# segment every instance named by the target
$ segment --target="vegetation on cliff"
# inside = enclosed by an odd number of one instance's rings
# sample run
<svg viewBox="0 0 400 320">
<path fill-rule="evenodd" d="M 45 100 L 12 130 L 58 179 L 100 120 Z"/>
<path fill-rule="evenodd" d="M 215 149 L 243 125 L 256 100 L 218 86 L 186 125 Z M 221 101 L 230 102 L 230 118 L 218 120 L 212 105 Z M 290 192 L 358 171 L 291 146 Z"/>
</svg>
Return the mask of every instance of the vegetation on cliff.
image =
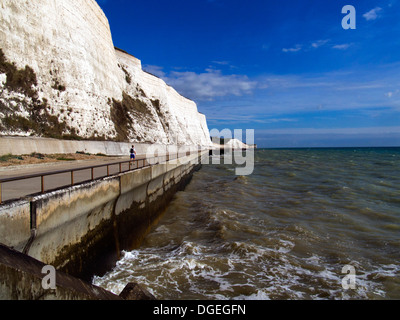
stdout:
<svg viewBox="0 0 400 320">
<path fill-rule="evenodd" d="M 31 67 L 27 66 L 21 70 L 13 63 L 8 62 L 1 47 L 0 49 L 0 73 L 7 75 L 4 87 L 8 92 L 8 97 L 0 99 L 0 131 L 25 132 L 45 137 L 77 139 L 74 129 L 71 129 L 65 122 L 59 121 L 57 116 L 50 114 L 51 109 L 46 99 L 40 100 L 38 96 L 37 79 L 35 72 Z"/>
<path fill-rule="evenodd" d="M 117 134 L 116 140 L 120 142 L 127 142 L 131 140 L 139 142 L 151 142 L 151 138 L 147 135 L 154 127 L 159 120 L 164 128 L 164 129 L 169 126 L 164 124 L 165 120 L 160 111 L 160 100 L 150 100 L 138 84 L 135 89 L 136 93 L 133 97 L 125 92 L 123 92 L 123 97 L 122 101 L 118 101 L 112 98 L 111 111 L 111 119 L 114 123 Z M 140 129 L 144 127 L 148 127 L 148 131 Z"/>
</svg>

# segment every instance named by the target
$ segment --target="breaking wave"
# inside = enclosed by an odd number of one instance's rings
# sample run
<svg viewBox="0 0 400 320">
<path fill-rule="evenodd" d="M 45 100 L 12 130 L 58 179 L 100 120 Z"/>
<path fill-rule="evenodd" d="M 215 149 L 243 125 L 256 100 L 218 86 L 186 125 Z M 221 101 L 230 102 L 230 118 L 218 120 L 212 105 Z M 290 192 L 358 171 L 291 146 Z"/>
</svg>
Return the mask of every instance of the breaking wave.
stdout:
<svg viewBox="0 0 400 320">
<path fill-rule="evenodd" d="M 114 268 L 102 277 L 94 277 L 93 283 L 119 294 L 128 282 L 137 282 L 144 286 L 156 297 L 162 299 L 249 299 L 253 300 L 282 299 L 400 299 L 400 246 L 398 239 L 400 220 L 399 186 L 400 182 L 400 149 L 339 149 L 317 150 L 257 150 L 254 175 L 235 177 L 230 165 L 206 165 L 197 173 L 185 191 L 177 194 L 159 223 L 146 238 L 139 249 L 124 253 Z M 355 268 L 355 289 L 343 289 L 342 282 L 346 275 L 342 270 L 348 264 Z"/>
</svg>

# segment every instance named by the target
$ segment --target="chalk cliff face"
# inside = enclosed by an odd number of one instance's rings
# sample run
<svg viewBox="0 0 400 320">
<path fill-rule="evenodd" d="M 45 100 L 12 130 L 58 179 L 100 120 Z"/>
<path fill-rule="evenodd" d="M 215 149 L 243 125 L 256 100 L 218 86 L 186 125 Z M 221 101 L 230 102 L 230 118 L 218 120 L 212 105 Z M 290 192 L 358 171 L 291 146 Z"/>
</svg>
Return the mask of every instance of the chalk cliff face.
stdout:
<svg viewBox="0 0 400 320">
<path fill-rule="evenodd" d="M 196 104 L 180 95 L 162 80 L 143 71 L 139 60 L 121 50 L 114 48 L 110 29 L 107 18 L 94 0 L 42 0 L 28 1 L 0 0 L 0 135 L 27 135 L 71 138 L 102 139 L 123 141 L 210 146 L 211 142 L 205 116 L 198 112 Z"/>
</svg>

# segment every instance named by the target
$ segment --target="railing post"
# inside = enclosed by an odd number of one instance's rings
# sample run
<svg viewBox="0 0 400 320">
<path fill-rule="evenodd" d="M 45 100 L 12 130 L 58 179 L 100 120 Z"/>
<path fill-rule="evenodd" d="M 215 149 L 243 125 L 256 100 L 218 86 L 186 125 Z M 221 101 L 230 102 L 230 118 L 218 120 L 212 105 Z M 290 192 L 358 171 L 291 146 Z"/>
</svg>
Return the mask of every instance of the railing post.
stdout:
<svg viewBox="0 0 400 320">
<path fill-rule="evenodd" d="M 74 176 L 73 172 L 75 171 L 71 170 L 71 186 L 75 185 L 74 184 Z"/>
<path fill-rule="evenodd" d="M 91 171 L 91 179 L 93 182 L 94 178 L 94 169 L 92 166 Z"/>
<path fill-rule="evenodd" d="M 2 185 L 0 182 L 0 204 L 2 204 Z"/>
<path fill-rule="evenodd" d="M 109 175 L 109 165 L 107 165 L 107 178 Z"/>
<path fill-rule="evenodd" d="M 41 193 L 44 193 L 44 177 L 45 176 L 41 175 Z"/>
</svg>

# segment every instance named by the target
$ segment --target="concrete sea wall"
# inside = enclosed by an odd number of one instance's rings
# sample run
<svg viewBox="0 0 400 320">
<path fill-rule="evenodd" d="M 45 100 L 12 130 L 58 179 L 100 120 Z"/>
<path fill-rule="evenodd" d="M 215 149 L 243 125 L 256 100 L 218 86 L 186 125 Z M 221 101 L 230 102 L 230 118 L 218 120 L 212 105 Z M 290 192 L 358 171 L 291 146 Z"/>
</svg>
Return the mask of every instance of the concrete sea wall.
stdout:
<svg viewBox="0 0 400 320">
<path fill-rule="evenodd" d="M 10 154 L 17 155 L 30 154 L 34 152 L 45 154 L 59 154 L 76 153 L 77 151 L 81 151 L 87 153 L 95 154 L 99 153 L 112 156 L 128 156 L 132 144 L 134 144 L 136 150 L 139 155 L 144 155 L 148 154 L 150 157 L 155 151 L 161 154 L 165 154 L 169 152 L 173 153 L 177 151 L 181 152 L 196 151 L 202 147 L 195 145 L 180 145 L 182 146 L 172 145 L 151 144 L 141 143 L 130 143 L 106 141 L 89 141 L 83 140 L 79 141 L 75 140 L 62 140 L 49 138 L 29 137 L 15 137 L 5 136 L 0 138 L 0 156 Z"/>
<path fill-rule="evenodd" d="M 201 159 L 208 156 L 208 151 L 203 151 L 179 159 L 110 177 L 42 195 L 24 199 L 7 205 L 0 206 L 0 243 L 26 254 L 46 264 L 54 266 L 57 270 L 89 280 L 94 273 L 99 274 L 108 270 L 113 266 L 121 250 L 137 248 L 143 238 L 160 216 L 168 203 L 176 192 L 183 189 L 190 180 L 194 171 L 200 168 Z"/>
</svg>

